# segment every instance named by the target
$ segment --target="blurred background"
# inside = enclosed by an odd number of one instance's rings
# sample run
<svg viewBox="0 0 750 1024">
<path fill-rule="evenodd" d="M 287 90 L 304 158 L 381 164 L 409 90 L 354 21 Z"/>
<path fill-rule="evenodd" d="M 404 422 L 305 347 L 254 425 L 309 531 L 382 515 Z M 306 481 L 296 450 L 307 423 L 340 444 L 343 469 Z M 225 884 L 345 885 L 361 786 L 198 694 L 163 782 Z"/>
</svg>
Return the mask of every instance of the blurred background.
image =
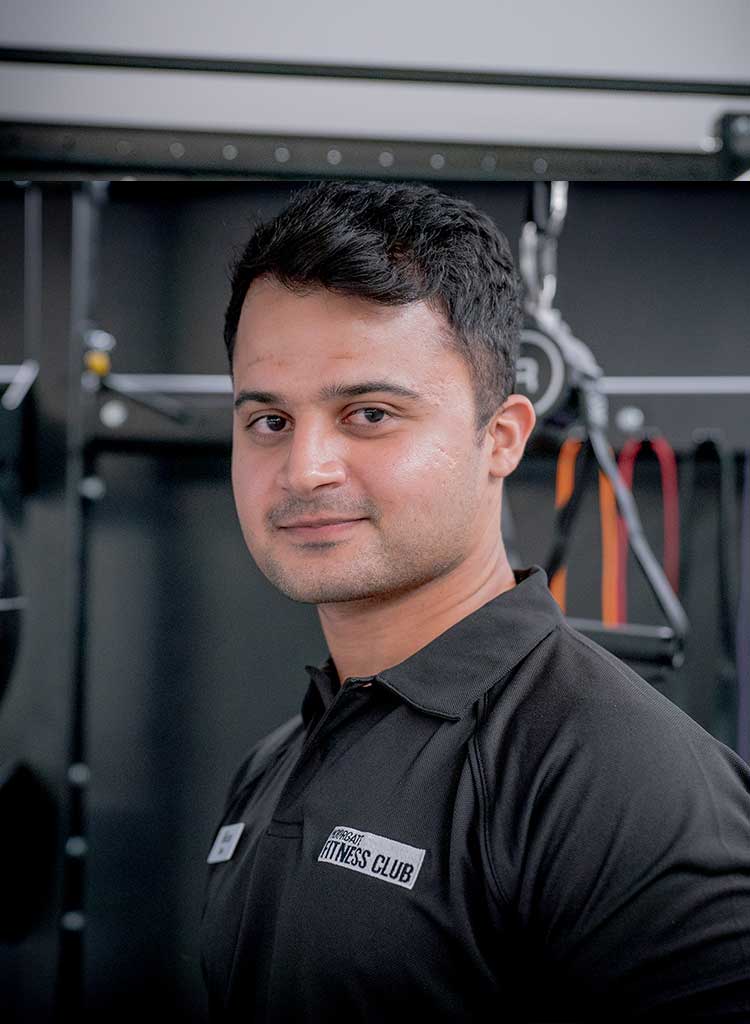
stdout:
<svg viewBox="0 0 750 1024">
<path fill-rule="evenodd" d="M 496 220 L 518 258 L 545 255 L 555 286 L 537 294 L 527 275 L 527 320 L 518 379 L 541 413 L 526 457 L 508 486 L 505 529 L 516 565 L 551 565 L 556 539 L 564 541 L 565 614 L 619 654 L 713 734 L 747 758 L 750 726 L 750 652 L 750 304 L 746 268 L 750 204 L 740 179 L 750 166 L 749 8 L 742 2 L 533 5 L 470 2 L 456 8 L 385 2 L 361 10 L 336 2 L 254 9 L 254 5 L 10 3 L 0 12 L 0 818 L 0 1012 L 4 1021 L 68 1020 L 89 1012 L 115 1020 L 153 1009 L 192 1023 L 206 1020 L 197 944 L 206 860 L 232 773 L 257 738 L 298 711 L 308 681 L 303 666 L 326 656 L 316 610 L 284 599 L 258 572 L 244 546 L 229 486 L 231 395 L 222 335 L 231 260 L 258 220 L 279 211 L 295 190 L 323 176 L 424 181 L 473 201 Z M 576 443 L 590 435 L 591 395 L 609 410 L 604 436 L 632 490 L 659 576 L 641 570 L 612 519 L 593 464 L 573 522 L 558 517 Z M 660 587 L 664 581 L 690 623 L 685 633 Z M 615 609 L 604 589 L 615 577 Z"/>
</svg>

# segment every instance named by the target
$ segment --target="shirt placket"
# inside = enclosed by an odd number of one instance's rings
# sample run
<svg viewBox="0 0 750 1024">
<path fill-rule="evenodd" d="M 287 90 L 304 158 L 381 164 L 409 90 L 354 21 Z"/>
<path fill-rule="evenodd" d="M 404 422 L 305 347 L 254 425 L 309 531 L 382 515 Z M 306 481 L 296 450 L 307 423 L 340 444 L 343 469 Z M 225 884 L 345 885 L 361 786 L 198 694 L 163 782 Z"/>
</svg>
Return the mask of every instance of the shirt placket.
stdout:
<svg viewBox="0 0 750 1024">
<path fill-rule="evenodd" d="M 371 686 L 375 677 L 351 677 L 346 680 L 311 731 L 304 743 L 297 762 L 283 790 L 276 807 L 273 818 L 274 822 L 301 822 L 302 816 L 300 801 L 310 783 L 320 769 L 325 759 L 325 741 L 342 723 L 349 713 L 354 713 L 351 702 L 361 690 Z"/>
</svg>

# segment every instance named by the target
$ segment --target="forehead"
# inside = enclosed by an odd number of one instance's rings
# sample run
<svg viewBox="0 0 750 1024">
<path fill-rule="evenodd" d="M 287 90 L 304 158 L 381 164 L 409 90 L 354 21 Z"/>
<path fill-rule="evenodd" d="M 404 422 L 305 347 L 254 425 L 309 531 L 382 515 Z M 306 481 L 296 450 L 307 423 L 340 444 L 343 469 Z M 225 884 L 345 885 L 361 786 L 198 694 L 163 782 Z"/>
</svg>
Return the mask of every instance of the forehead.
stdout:
<svg viewBox="0 0 750 1024">
<path fill-rule="evenodd" d="M 449 349 L 450 329 L 443 316 L 421 301 L 398 306 L 388 306 L 319 289 L 303 294 L 293 292 L 272 279 L 262 279 L 252 284 L 245 299 L 238 327 L 233 362 L 235 381 L 240 385 L 251 383 L 270 387 L 290 378 L 304 380 L 317 387 L 324 377 L 376 376 L 386 373 L 406 384 L 419 382 L 423 391 L 442 393 L 448 383 L 469 385 L 468 372 L 461 357 Z"/>
</svg>

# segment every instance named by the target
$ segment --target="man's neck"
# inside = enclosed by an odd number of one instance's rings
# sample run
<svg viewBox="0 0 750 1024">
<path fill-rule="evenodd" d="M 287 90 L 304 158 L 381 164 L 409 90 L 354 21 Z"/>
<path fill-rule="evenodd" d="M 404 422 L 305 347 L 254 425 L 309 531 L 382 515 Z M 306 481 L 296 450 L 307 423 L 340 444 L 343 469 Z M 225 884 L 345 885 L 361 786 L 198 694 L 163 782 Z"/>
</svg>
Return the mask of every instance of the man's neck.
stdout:
<svg viewBox="0 0 750 1024">
<path fill-rule="evenodd" d="M 486 561 L 481 571 L 469 560 L 451 573 L 413 590 L 379 602 L 371 600 L 319 605 L 318 610 L 326 642 L 341 683 L 351 677 L 368 677 L 400 663 L 458 622 L 492 599 L 515 585 L 515 579 L 501 542 L 495 558 L 489 565 Z"/>
</svg>

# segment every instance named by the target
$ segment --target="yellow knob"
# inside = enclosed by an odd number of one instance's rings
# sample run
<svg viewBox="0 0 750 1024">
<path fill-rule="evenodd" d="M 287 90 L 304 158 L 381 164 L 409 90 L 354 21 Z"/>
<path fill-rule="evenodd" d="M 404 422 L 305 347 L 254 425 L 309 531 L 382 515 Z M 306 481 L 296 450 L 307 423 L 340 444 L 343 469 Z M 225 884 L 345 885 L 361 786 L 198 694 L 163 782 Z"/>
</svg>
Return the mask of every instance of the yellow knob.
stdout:
<svg viewBox="0 0 750 1024">
<path fill-rule="evenodd" d="M 109 355 L 105 352 L 94 350 L 90 350 L 85 355 L 84 361 L 87 369 L 97 375 L 103 377 L 109 373 L 111 366 L 111 361 Z"/>
</svg>

